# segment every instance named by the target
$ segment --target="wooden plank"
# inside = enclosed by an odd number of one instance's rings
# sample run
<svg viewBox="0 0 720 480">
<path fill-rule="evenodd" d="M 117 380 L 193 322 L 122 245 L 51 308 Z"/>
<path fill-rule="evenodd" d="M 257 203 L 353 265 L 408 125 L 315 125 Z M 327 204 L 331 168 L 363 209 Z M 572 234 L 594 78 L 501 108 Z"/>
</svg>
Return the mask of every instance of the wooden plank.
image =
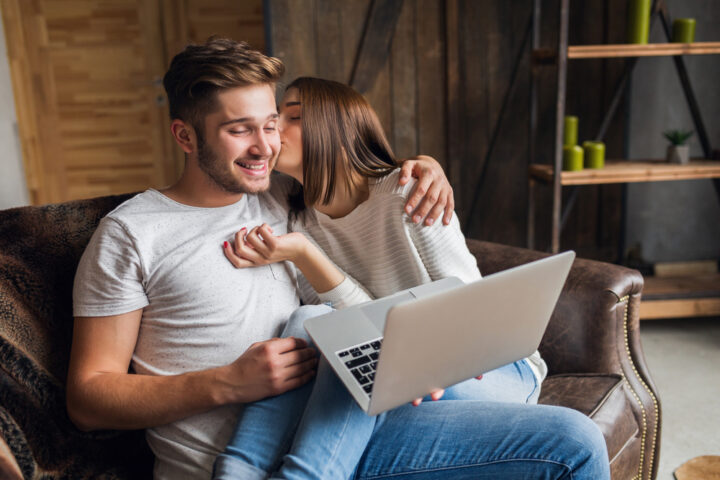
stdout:
<svg viewBox="0 0 720 480">
<path fill-rule="evenodd" d="M 445 71 L 444 22 L 440 0 L 417 0 L 415 16 L 416 20 L 415 35 L 417 66 L 417 96 L 418 100 L 417 113 L 418 143 L 419 153 L 432 156 L 445 168 L 447 159 L 446 155 L 445 130 L 446 126 L 445 97 Z"/>
<path fill-rule="evenodd" d="M 641 301 L 639 315 L 641 320 L 694 317 L 716 316 L 720 315 L 720 298 L 712 299 L 700 299 L 648 301 Z"/>
<path fill-rule="evenodd" d="M 645 278 L 645 282 L 642 295 L 644 300 L 665 300 L 689 298 L 720 298 L 720 274 L 714 273 L 699 274 L 667 277 L 649 276 Z"/>
<path fill-rule="evenodd" d="M 720 42 L 697 42 L 695 43 L 668 43 L 634 44 L 590 45 L 578 45 L 568 47 L 568 58 L 574 59 L 587 58 L 606 58 L 629 57 L 661 56 L 712 54 L 720 53 Z"/>
<path fill-rule="evenodd" d="M 685 165 L 673 164 L 653 160 L 635 161 L 608 160 L 604 168 L 600 169 L 586 169 L 574 172 L 562 171 L 561 176 L 562 185 L 580 185 L 666 181 L 716 178 L 720 178 L 720 161 L 694 160 Z M 530 174 L 538 179 L 549 183 L 552 179 L 552 165 L 530 165 Z"/>
<path fill-rule="evenodd" d="M 18 128 L 22 152 L 23 165 L 31 204 L 44 203 L 46 193 L 43 187 L 45 183 L 44 172 L 42 165 L 42 147 L 36 115 L 35 101 L 31 84 L 31 77 L 30 68 L 27 61 L 28 55 L 24 34 L 23 24 L 18 0 L 0 0 L 11 78 L 13 89 Z"/>
<path fill-rule="evenodd" d="M 392 114 L 391 129 L 387 132 L 397 158 L 405 158 L 418 154 L 417 109 L 417 90 L 415 30 L 415 7 L 413 2 L 404 2 L 402 11 L 397 23 L 396 30 L 392 43 L 390 60 L 391 74 L 391 98 Z"/>
<path fill-rule="evenodd" d="M 343 64 L 340 60 L 343 55 L 341 17 L 341 12 L 344 4 L 331 0 L 317 0 L 317 11 L 315 17 L 315 24 L 317 43 L 317 76 L 327 79 L 343 82 L 346 80 L 344 73 Z"/>
<path fill-rule="evenodd" d="M 372 88 L 378 73 L 386 62 L 390 51 L 390 47 L 395 30 L 396 24 L 402 8 L 403 0 L 374 0 L 367 21 L 366 27 L 352 74 L 350 84 L 361 93 L 365 93 Z"/>
<path fill-rule="evenodd" d="M 465 125 L 462 120 L 461 87 L 462 74 L 461 70 L 460 31 L 460 8 L 457 0 L 448 0 L 445 4 L 446 79 L 447 126 L 446 131 L 447 152 L 446 173 L 452 186 L 457 192 L 461 191 L 461 178 L 462 160 L 466 155 L 464 138 L 466 134 L 464 129 Z M 455 196 L 455 210 L 464 220 L 464 207 L 461 196 Z"/>
</svg>

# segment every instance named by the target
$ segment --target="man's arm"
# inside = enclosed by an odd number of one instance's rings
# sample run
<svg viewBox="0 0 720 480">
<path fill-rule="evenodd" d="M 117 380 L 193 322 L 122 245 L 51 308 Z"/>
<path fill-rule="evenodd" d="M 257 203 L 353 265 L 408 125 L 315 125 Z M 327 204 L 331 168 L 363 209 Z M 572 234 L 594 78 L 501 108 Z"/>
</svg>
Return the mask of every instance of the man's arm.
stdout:
<svg viewBox="0 0 720 480">
<path fill-rule="evenodd" d="M 449 225 L 454 209 L 454 201 L 453 190 L 440 164 L 431 157 L 423 155 L 401 161 L 402 166 L 399 184 L 404 186 L 412 177 L 419 178 L 408 198 L 405 208 L 405 212 L 412 217 L 414 223 L 419 223 L 425 218 L 425 225 L 431 225 L 442 215 L 444 224 Z"/>
<path fill-rule="evenodd" d="M 232 364 L 211 369 L 172 376 L 154 376 L 130 374 L 128 370 L 137 339 L 142 313 L 142 309 L 125 314 L 105 317 L 76 317 L 67 385 L 67 407 L 70 418 L 80 430 L 111 429 L 139 429 L 162 425 L 230 403 L 245 403 L 280 394 L 303 385 L 312 378 L 317 361 L 315 350 L 308 348 L 305 340 L 292 338 L 274 339 L 254 344 Z"/>
</svg>

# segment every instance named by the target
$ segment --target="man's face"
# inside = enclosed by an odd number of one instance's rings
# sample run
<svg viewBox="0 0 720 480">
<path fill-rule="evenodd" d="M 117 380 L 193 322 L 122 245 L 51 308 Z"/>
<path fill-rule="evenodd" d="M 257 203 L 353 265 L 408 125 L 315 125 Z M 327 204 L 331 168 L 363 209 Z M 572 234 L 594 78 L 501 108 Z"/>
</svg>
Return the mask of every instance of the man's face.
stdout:
<svg viewBox="0 0 720 480">
<path fill-rule="evenodd" d="M 217 95 L 218 109 L 205 117 L 205 132 L 197 132 L 198 139 L 197 154 L 199 167 L 214 183 L 230 194 L 262 192 L 269 187 L 270 173 L 275 164 L 280 148 L 280 140 L 277 127 L 278 117 L 273 89 L 268 84 L 239 87 L 223 91 Z"/>
</svg>

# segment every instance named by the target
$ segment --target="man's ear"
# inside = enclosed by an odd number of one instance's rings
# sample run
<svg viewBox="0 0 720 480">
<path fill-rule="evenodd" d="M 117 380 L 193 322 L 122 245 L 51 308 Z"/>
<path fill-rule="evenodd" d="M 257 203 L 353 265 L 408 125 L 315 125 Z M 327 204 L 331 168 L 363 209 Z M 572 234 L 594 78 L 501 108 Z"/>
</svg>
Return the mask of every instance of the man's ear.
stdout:
<svg viewBox="0 0 720 480">
<path fill-rule="evenodd" d="M 196 136 L 193 127 L 179 119 L 173 119 L 170 129 L 174 139 L 186 154 L 190 154 L 194 152 L 196 148 Z"/>
</svg>

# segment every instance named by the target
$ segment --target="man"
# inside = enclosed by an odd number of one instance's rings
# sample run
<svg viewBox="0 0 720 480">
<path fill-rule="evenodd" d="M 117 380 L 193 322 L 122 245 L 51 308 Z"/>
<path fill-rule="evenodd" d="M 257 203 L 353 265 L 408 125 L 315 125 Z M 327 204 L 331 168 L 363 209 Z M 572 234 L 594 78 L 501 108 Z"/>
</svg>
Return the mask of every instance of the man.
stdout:
<svg viewBox="0 0 720 480">
<path fill-rule="evenodd" d="M 79 265 L 74 294 L 75 325 L 68 381 L 68 413 L 81 430 L 146 428 L 148 441 L 156 456 L 155 477 L 161 479 L 209 478 L 214 459 L 224 448 L 243 404 L 288 392 L 312 379 L 317 355 L 302 339 L 275 338 L 299 303 L 292 270 L 275 265 L 237 270 L 223 257 L 222 244 L 232 239 L 239 226 L 267 223 L 277 235 L 286 232 L 285 182 L 269 179 L 279 148 L 274 86 L 284 70 L 280 61 L 228 40 L 217 39 L 200 46 L 191 46 L 175 57 L 164 79 L 172 114 L 172 135 L 186 154 L 185 172 L 176 184 L 162 191 L 148 190 L 121 205 L 101 221 Z M 495 478 L 574 475 L 578 478 L 607 478 L 607 455 L 602 435 L 590 420 L 578 413 L 550 407 L 524 410 L 487 403 L 482 409 L 457 401 L 447 416 L 448 408 L 399 409 L 378 428 L 355 472 L 359 478 L 423 471 L 438 478 L 460 475 Z M 439 215 L 446 203 L 452 215 L 451 191 L 444 182 L 421 188 L 410 200 L 410 211 L 427 187 L 427 197 L 441 201 L 421 204 L 412 216 Z M 416 164 L 404 164 L 405 177 Z M 427 176 L 418 183 L 429 184 Z"/>
<path fill-rule="evenodd" d="M 101 222 L 80 263 L 74 293 L 75 327 L 68 381 L 68 412 L 81 430 L 105 428 L 125 429 L 148 428 L 148 440 L 158 460 L 155 474 L 161 478 L 197 478 L 208 475 L 215 456 L 223 449 L 242 404 L 297 388 L 312 377 L 317 354 L 301 340 L 274 338 L 299 303 L 292 271 L 274 266 L 238 271 L 223 256 L 221 245 L 242 225 L 268 223 L 278 234 L 286 232 L 287 214 L 282 180 L 269 192 L 271 171 L 280 148 L 274 87 L 284 70 L 281 62 L 228 40 L 214 40 L 203 46 L 187 48 L 192 54 L 177 57 L 165 80 L 172 113 L 172 135 L 186 154 L 186 166 L 180 181 L 163 191 L 148 190 L 122 205 Z M 441 199 L 434 205 L 430 202 L 417 203 L 423 189 L 409 203 L 419 206 L 415 215 L 438 217 L 447 201 L 452 213 L 452 193 L 444 180 L 432 183 L 432 176 L 441 171 L 435 162 L 424 161 L 425 166 L 409 161 L 404 169 L 429 172 L 423 178 L 429 197 Z M 212 65 L 213 59 L 225 64 Z"/>
</svg>

